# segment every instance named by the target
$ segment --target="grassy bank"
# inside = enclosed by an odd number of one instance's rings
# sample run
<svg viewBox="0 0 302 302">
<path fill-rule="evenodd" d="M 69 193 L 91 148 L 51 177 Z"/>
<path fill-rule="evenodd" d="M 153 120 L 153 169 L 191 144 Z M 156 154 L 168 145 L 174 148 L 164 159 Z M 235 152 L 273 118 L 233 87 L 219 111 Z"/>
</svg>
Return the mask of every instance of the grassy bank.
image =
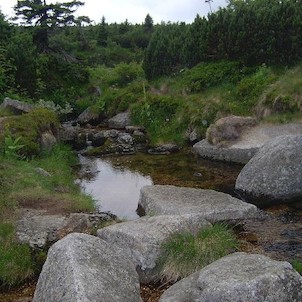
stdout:
<svg viewBox="0 0 302 302">
<path fill-rule="evenodd" d="M 100 86 L 103 90 L 102 95 L 91 101 L 91 105 L 97 110 L 111 116 L 119 111 L 131 110 L 133 123 L 141 125 L 146 128 L 151 143 L 155 145 L 164 142 L 176 142 L 183 145 L 186 139 L 185 134 L 188 128 L 194 128 L 202 137 L 209 125 L 219 118 L 230 114 L 239 115 L 255 115 L 260 121 L 279 122 L 287 122 L 301 119 L 302 115 L 302 64 L 291 68 L 281 67 L 269 67 L 264 65 L 256 67 L 247 67 L 237 62 L 223 61 L 216 63 L 202 63 L 190 69 L 185 69 L 169 77 L 165 77 L 149 82 L 144 79 L 142 71 L 138 64 L 122 64 L 114 68 L 99 68 L 91 69 L 91 83 L 95 86 Z"/>
<path fill-rule="evenodd" d="M 43 154 L 31 160 L 21 160 L 15 156 L 1 155 L 0 160 L 0 237 L 0 286 L 9 287 L 21 283 L 27 278 L 33 275 L 38 270 L 40 253 L 33 253 L 27 245 L 21 245 L 16 242 L 15 233 L 15 225 L 19 208 L 27 208 L 47 210 L 48 214 L 59 214 L 73 212 L 85 212 L 94 210 L 93 202 L 90 196 L 85 195 L 80 192 L 80 188 L 74 184 L 75 175 L 72 167 L 77 163 L 77 157 L 68 147 L 59 145 L 54 148 L 52 152 Z"/>
</svg>

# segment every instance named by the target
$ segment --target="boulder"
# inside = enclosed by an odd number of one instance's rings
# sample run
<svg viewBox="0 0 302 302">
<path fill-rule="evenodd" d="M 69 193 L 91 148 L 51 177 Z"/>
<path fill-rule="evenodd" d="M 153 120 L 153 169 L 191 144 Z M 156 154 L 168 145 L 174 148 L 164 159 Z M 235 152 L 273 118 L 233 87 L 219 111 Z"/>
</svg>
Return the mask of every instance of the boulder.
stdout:
<svg viewBox="0 0 302 302">
<path fill-rule="evenodd" d="M 153 147 L 153 148 L 148 149 L 148 153 L 150 154 L 154 154 L 154 155 L 158 154 L 159 155 L 164 154 L 168 154 L 175 153 L 179 151 L 180 151 L 180 147 L 178 145 L 170 143 L 166 143 L 168 144 L 165 144 Z"/>
<path fill-rule="evenodd" d="M 200 271 L 176 283 L 165 292 L 158 302 L 185 302 L 189 301 L 210 302 L 230 301 L 235 302 L 275 302 L 302 301 L 302 278 L 292 267 L 288 262 L 275 261 L 263 255 L 240 253 L 236 253 L 217 260 Z"/>
<path fill-rule="evenodd" d="M 114 219 L 108 214 L 96 214 L 74 213 L 67 215 L 50 214 L 48 215 L 43 210 L 23 209 L 21 215 L 16 224 L 16 235 L 19 242 L 28 244 L 33 248 L 37 248 L 39 249 L 44 248 L 50 244 L 62 238 L 66 235 L 73 232 L 85 232 L 90 229 L 96 228 L 101 222 L 108 221 Z"/>
<path fill-rule="evenodd" d="M 39 278 L 33 300 L 33 302 L 46 302 L 53 301 L 76 302 L 113 302 L 136 301 L 141 302 L 140 289 L 138 281 L 138 277 L 132 262 L 126 258 L 117 247 L 113 247 L 104 241 L 96 237 L 84 234 L 73 233 L 67 236 L 52 246 L 49 250 L 47 258 Z"/>
<path fill-rule="evenodd" d="M 104 142 L 105 144 L 107 138 L 104 134 L 102 130 L 101 132 L 94 133 L 92 136 L 91 143 L 93 147 L 98 147 L 104 145 Z"/>
<path fill-rule="evenodd" d="M 139 219 L 109 226 L 98 230 L 96 235 L 113 245 L 116 245 L 123 249 L 124 254 L 128 256 L 133 262 L 139 274 L 140 282 L 146 283 L 160 279 L 157 265 L 156 264 L 161 252 L 161 245 L 172 233 L 185 231 L 196 232 L 202 228 L 211 226 L 211 224 L 199 217 L 201 215 L 191 214 L 185 215 L 170 215 L 150 217 L 143 217 Z"/>
<path fill-rule="evenodd" d="M 120 131 L 114 129 L 109 130 L 104 130 L 97 133 L 92 137 L 92 145 L 94 148 L 86 150 L 83 154 L 88 155 L 96 155 L 119 154 L 132 154 L 136 151 L 134 138 L 128 133 Z"/>
<path fill-rule="evenodd" d="M 127 111 L 127 112 L 120 113 L 113 117 L 108 120 L 109 128 L 118 129 L 124 129 L 125 127 L 130 125 L 130 112 Z"/>
<path fill-rule="evenodd" d="M 41 146 L 41 150 L 49 152 L 50 151 L 51 151 L 56 144 L 57 143 L 57 139 L 56 138 L 51 131 L 47 131 L 41 134 L 41 141 L 40 139 Z"/>
<path fill-rule="evenodd" d="M 206 136 L 207 141 L 211 144 L 215 145 L 224 146 L 229 145 L 229 143 L 237 140 L 241 135 L 242 131 L 249 127 L 255 126 L 257 123 L 255 118 L 251 117 L 247 117 L 237 116 L 231 115 L 218 120 L 207 129 Z"/>
<path fill-rule="evenodd" d="M 0 108 L 5 108 L 9 110 L 14 114 L 18 115 L 20 114 L 27 113 L 34 109 L 34 105 L 32 104 L 27 103 L 19 101 L 20 100 L 14 100 L 7 97 L 6 97 L 0 106 Z"/>
<path fill-rule="evenodd" d="M 129 134 L 133 134 L 136 131 L 140 132 L 145 133 L 145 128 L 140 126 L 136 126 L 130 125 L 125 127 L 126 132 L 131 133 Z"/>
<path fill-rule="evenodd" d="M 217 160 L 245 164 L 254 156 L 260 147 L 251 145 L 237 147 L 236 144 L 226 148 L 210 144 L 206 139 L 205 139 L 193 145 L 193 152 L 198 155 L 202 157 Z"/>
<path fill-rule="evenodd" d="M 273 139 L 262 147 L 258 152 L 247 164 L 242 170 L 239 175 L 236 182 L 235 189 L 253 198 L 271 200 L 290 200 L 302 197 L 302 135 L 287 135 L 285 136 L 280 136 Z"/>
<path fill-rule="evenodd" d="M 166 185 L 156 185 L 152 186 L 146 186 L 141 189 L 139 203 L 139 207 L 148 215 L 169 215 L 192 214 L 198 214 L 203 218 L 211 222 L 245 219 L 255 217 L 258 213 L 256 206 L 244 202 L 227 194 L 211 190 L 206 190 L 191 188 L 185 188 Z"/>
<path fill-rule="evenodd" d="M 240 138 L 236 141 L 229 141 L 227 146 L 219 144 L 215 145 L 210 144 L 207 140 L 203 140 L 193 146 L 193 152 L 202 157 L 213 159 L 241 163 L 246 164 L 265 143 L 276 137 L 284 135 L 294 135 L 302 133 L 302 123 L 291 123 L 278 125 L 277 124 L 265 124 L 261 124 L 254 127 L 245 127 L 241 132 Z"/>
<path fill-rule="evenodd" d="M 103 114 L 97 112 L 90 107 L 89 106 L 86 110 L 81 113 L 78 117 L 77 122 L 82 125 L 87 124 L 96 125 L 102 122 L 104 119 L 105 118 Z"/>
</svg>

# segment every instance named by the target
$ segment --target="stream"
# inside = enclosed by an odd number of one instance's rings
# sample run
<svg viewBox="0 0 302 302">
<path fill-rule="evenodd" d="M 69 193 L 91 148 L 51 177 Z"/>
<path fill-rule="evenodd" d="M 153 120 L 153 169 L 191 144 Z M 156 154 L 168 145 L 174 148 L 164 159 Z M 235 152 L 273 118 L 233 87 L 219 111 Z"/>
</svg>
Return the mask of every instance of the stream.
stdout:
<svg viewBox="0 0 302 302">
<path fill-rule="evenodd" d="M 154 184 L 169 185 L 207 189 L 212 189 L 230 194 L 237 197 L 234 188 L 235 181 L 242 168 L 242 165 L 211 161 L 195 157 L 190 151 L 168 155 L 152 155 L 141 153 L 133 155 L 113 156 L 100 158 L 79 156 L 82 167 L 80 173 L 80 182 L 83 191 L 91 195 L 95 201 L 98 211 L 109 212 L 116 215 L 123 220 L 130 220 L 139 218 L 136 212 L 141 187 Z M 257 219 L 246 221 L 240 226 L 240 237 L 243 243 L 240 249 L 248 252 L 263 253 L 275 259 L 291 261 L 296 259 L 302 261 L 302 210 L 297 208 L 293 205 L 277 205 L 263 210 L 263 215 Z"/>
</svg>

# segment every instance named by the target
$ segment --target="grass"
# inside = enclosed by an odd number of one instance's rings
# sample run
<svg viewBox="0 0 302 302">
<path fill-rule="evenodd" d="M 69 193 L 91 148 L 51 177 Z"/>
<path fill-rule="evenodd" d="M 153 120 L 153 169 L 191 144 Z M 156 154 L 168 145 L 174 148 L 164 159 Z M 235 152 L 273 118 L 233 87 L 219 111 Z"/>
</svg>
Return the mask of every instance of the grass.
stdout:
<svg viewBox="0 0 302 302">
<path fill-rule="evenodd" d="M 33 274 L 33 265 L 31 256 L 31 252 L 29 246 L 25 244 L 19 244 L 15 242 L 13 238 L 15 230 L 13 223 L 5 223 L 1 222 L 0 225 L 0 286 L 4 286 L 9 287 L 14 286 L 20 283 L 25 279 L 31 277 Z"/>
<path fill-rule="evenodd" d="M 188 233 L 173 234 L 162 246 L 162 255 L 159 261 L 159 265 L 161 269 L 161 279 L 170 282 L 170 281 L 174 282 L 182 278 L 186 277 L 218 259 L 236 250 L 238 244 L 235 235 L 231 229 L 225 225 L 220 224 L 216 224 L 211 227 L 200 230 L 196 235 Z"/>
<path fill-rule="evenodd" d="M 0 156 L 0 255 L 0 286 L 11 287 L 21 283 L 38 271 L 37 267 L 41 268 L 41 255 L 31 251 L 28 245 L 17 243 L 15 235 L 15 224 L 17 217 L 16 210 L 21 207 L 46 210 L 48 214 L 64 214 L 72 212 L 90 212 L 94 210 L 94 204 L 91 197 L 83 194 L 80 189 L 74 182 L 75 175 L 72 166 L 77 163 L 77 159 L 74 153 L 67 146 L 57 145 L 52 152 L 42 155 L 31 160 L 21 160 L 15 157 Z M 42 175 L 35 169 L 39 167 L 48 172 L 50 176 Z"/>
<path fill-rule="evenodd" d="M 291 263 L 294 269 L 301 275 L 302 275 L 302 261 L 297 259 L 296 259 L 291 262 Z"/>
</svg>

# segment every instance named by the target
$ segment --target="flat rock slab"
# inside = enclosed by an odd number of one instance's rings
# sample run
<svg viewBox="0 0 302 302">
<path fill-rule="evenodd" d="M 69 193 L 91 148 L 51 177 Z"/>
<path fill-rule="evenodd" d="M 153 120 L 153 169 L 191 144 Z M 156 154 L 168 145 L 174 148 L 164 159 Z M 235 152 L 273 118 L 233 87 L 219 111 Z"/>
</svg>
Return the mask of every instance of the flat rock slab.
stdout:
<svg viewBox="0 0 302 302">
<path fill-rule="evenodd" d="M 136 267 L 139 274 L 140 282 L 147 283 L 159 279 L 156 263 L 161 253 L 161 245 L 172 233 L 188 231 L 194 233 L 203 228 L 207 227 L 211 227 L 211 224 L 200 217 L 200 215 L 192 214 L 188 214 L 186 215 L 171 215 L 148 217 L 143 217 L 139 219 L 109 226 L 98 230 L 96 235 L 114 246 L 115 245 L 123 249 L 124 253 L 132 260 Z"/>
<path fill-rule="evenodd" d="M 133 264 L 129 259 L 125 258 L 121 251 L 116 247 L 114 248 L 104 241 L 96 237 L 84 234 L 73 233 L 67 236 L 53 245 L 49 250 L 47 259 L 44 265 L 38 281 L 34 297 L 32 302 L 48 302 L 52 301 L 71 302 L 123 302 L 128 301 L 141 302 L 139 282 L 137 273 Z"/>
<path fill-rule="evenodd" d="M 205 139 L 193 145 L 193 152 L 198 155 L 205 158 L 222 161 L 238 163 L 244 164 L 248 162 L 256 153 L 260 148 L 257 146 L 242 146 L 237 148 L 236 145 L 229 147 L 221 147 L 211 144 Z"/>
<path fill-rule="evenodd" d="M 197 143 L 193 146 L 193 152 L 202 157 L 223 161 L 241 163 L 246 164 L 257 152 L 263 145 L 272 139 L 284 135 L 289 135 L 302 134 L 302 123 L 289 123 L 287 124 L 276 125 L 274 124 L 262 124 L 254 127 L 248 128 L 243 130 L 239 138 L 235 141 L 229 143 L 228 147 L 220 147 L 209 143 L 206 139 L 201 141 Z"/>
<path fill-rule="evenodd" d="M 87 229 L 95 227 L 105 221 L 114 220 L 111 216 L 105 213 L 101 214 L 72 213 L 68 215 L 47 215 L 44 210 L 25 209 L 21 209 L 20 217 L 16 224 L 16 235 L 19 242 L 23 243 L 27 243 L 33 248 L 42 248 L 62 238 L 66 235 L 73 232 L 85 232 Z"/>
<path fill-rule="evenodd" d="M 243 302 L 277 302 L 302 301 L 302 277 L 292 267 L 288 262 L 275 261 L 263 255 L 240 253 L 236 253 L 217 260 L 200 271 L 178 282 L 167 290 L 161 297 L 160 302 L 185 302 L 189 301 L 208 302 Z"/>
<path fill-rule="evenodd" d="M 201 217 L 211 222 L 246 219 L 256 217 L 258 213 L 256 206 L 242 201 L 227 194 L 211 190 L 206 190 L 191 188 L 186 188 L 171 186 L 156 185 L 143 187 L 141 190 L 139 202 L 139 207 L 143 209 L 147 215 L 169 215 L 192 214 L 197 214 Z"/>
</svg>

